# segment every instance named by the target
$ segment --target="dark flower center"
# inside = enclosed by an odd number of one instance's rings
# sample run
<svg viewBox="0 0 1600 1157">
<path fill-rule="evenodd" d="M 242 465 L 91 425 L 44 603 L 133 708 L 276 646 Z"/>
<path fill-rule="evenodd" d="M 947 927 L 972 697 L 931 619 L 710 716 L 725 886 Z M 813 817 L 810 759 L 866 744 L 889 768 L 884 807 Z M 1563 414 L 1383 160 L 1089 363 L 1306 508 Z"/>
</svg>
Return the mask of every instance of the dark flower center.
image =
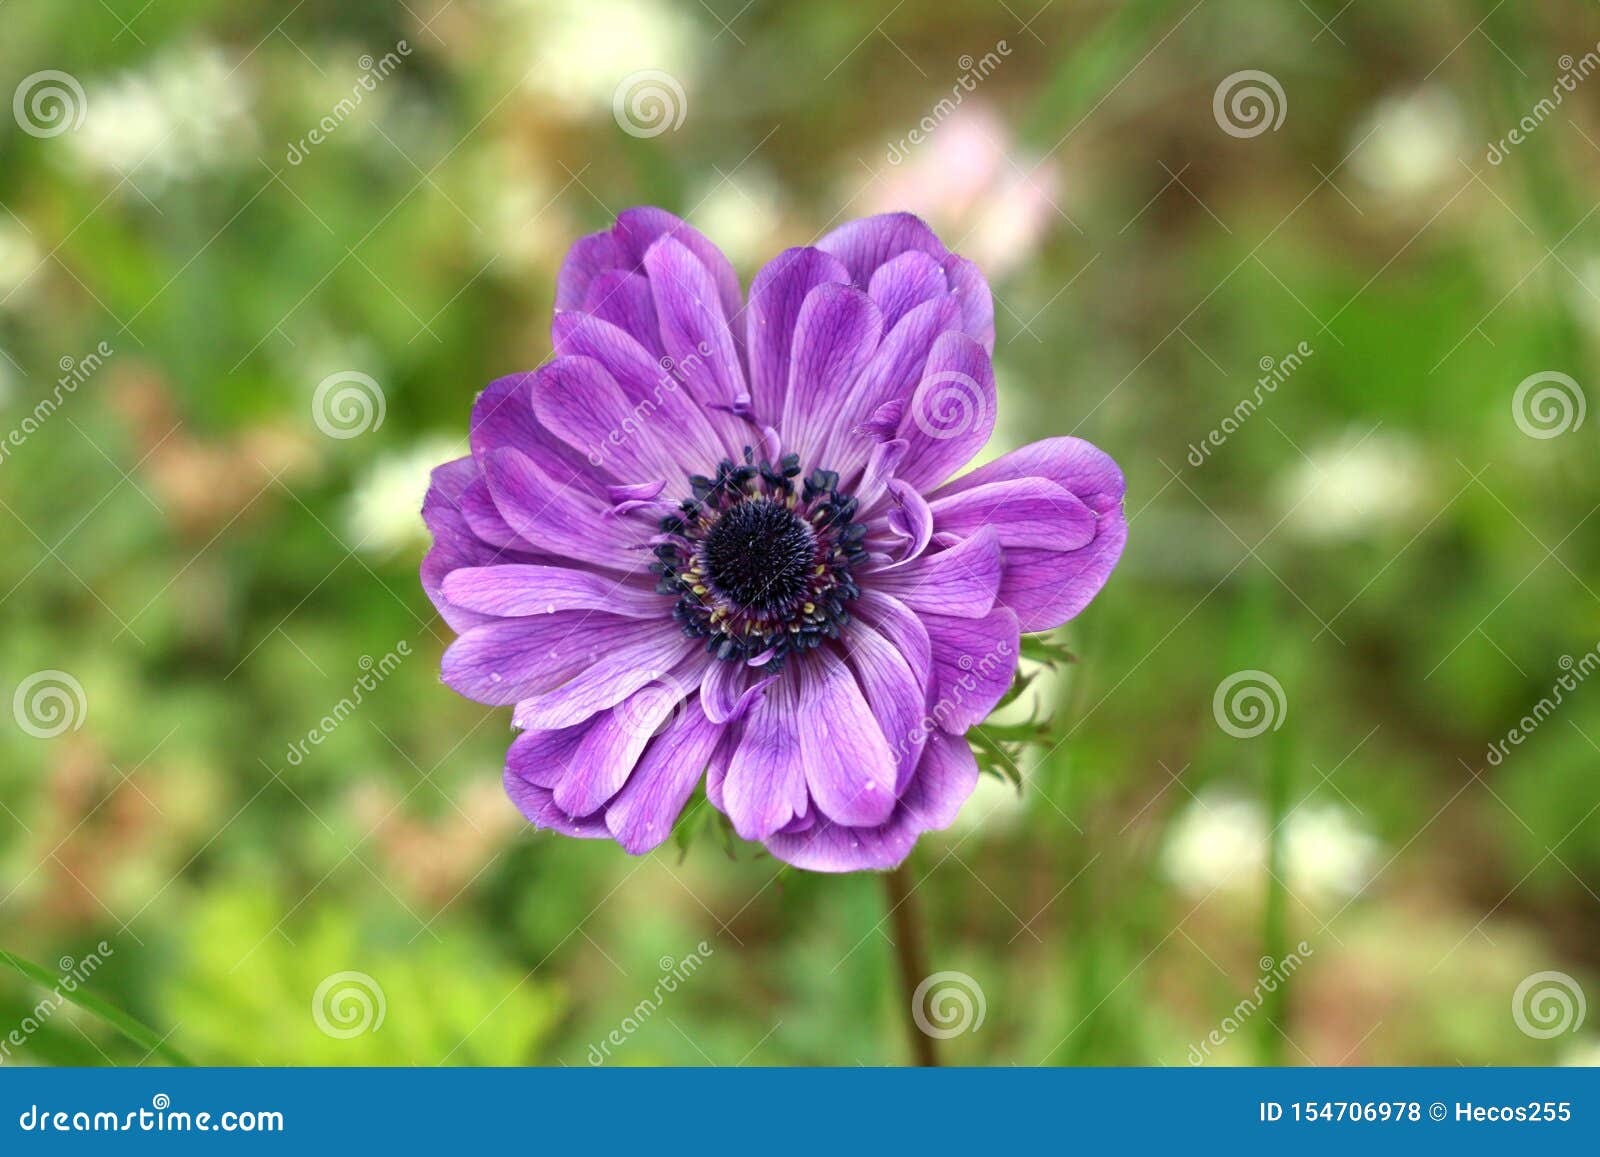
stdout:
<svg viewBox="0 0 1600 1157">
<path fill-rule="evenodd" d="M 753 462 L 753 450 L 746 448 L 743 464 L 722 461 L 714 478 L 692 477 L 693 496 L 680 504 L 678 513 L 662 521 L 655 549 L 660 592 L 678 597 L 673 614 L 688 635 L 706 639 L 708 650 L 723 660 L 745 660 L 771 652 L 770 663 L 779 664 L 790 653 L 818 647 L 824 638 L 836 638 L 850 617 L 845 605 L 860 593 L 850 570 L 865 559 L 865 527 L 854 523 L 856 499 L 837 491 L 838 474 L 817 469 L 801 483 L 799 457 L 789 454 L 776 465 Z"/>
<path fill-rule="evenodd" d="M 779 606 L 806 592 L 814 563 L 816 536 L 809 524 L 785 505 L 766 497 L 734 505 L 718 519 L 704 541 L 703 556 L 712 589 L 732 602 L 746 607 Z"/>
</svg>

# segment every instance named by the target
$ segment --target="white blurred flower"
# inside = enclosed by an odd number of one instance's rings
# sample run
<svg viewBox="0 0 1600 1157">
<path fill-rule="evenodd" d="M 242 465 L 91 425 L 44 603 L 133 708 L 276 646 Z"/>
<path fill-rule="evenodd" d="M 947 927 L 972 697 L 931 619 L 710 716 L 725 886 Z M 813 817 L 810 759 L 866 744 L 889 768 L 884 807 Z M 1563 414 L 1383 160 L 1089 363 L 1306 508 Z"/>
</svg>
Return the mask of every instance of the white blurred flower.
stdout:
<svg viewBox="0 0 1600 1157">
<path fill-rule="evenodd" d="M 933 130 L 928 140 L 909 146 L 908 159 L 884 170 L 867 195 L 866 213 L 907 210 L 925 217 L 951 248 L 976 262 L 990 277 L 1001 277 L 1029 257 L 1045 232 L 1066 221 L 1058 212 L 1059 183 L 1055 168 L 1019 151 L 1010 128 L 996 112 L 980 102 L 967 101 Z"/>
<path fill-rule="evenodd" d="M 610 113 L 615 90 L 624 77 L 641 70 L 662 70 L 687 89 L 696 68 L 702 38 L 696 21 L 683 11 L 659 0 L 506 0 L 513 26 L 508 47 L 517 72 L 526 71 L 525 83 L 533 92 L 572 115 Z"/>
<path fill-rule="evenodd" d="M 385 555 L 427 539 L 420 512 L 432 469 L 465 453 L 460 440 L 431 434 L 403 451 L 386 453 L 375 459 L 356 483 L 348 500 L 346 521 L 351 542 L 357 549 L 376 555 Z"/>
<path fill-rule="evenodd" d="M 1563 1054 L 1560 1064 L 1565 1067 L 1600 1067 L 1600 1039 L 1589 1039 L 1570 1046 Z"/>
<path fill-rule="evenodd" d="M 0 218 L 0 308 L 13 308 L 20 304 L 29 292 L 28 284 L 39 263 L 41 256 L 38 248 L 29 234 L 18 224 L 8 217 Z"/>
<path fill-rule="evenodd" d="M 1014 829 L 1026 810 L 1026 800 L 1022 790 L 992 774 L 980 774 L 973 793 L 962 807 L 950 830 L 958 835 L 979 831 L 992 835 L 1007 832 Z"/>
<path fill-rule="evenodd" d="M 688 199 L 690 223 L 716 242 L 737 268 L 753 271 L 777 254 L 773 239 L 780 229 L 782 217 L 782 199 L 779 185 L 769 172 L 747 165 L 723 178 L 718 176 Z"/>
<path fill-rule="evenodd" d="M 1454 96 L 1442 86 L 1430 85 L 1405 94 L 1387 96 L 1377 103 L 1357 132 L 1349 164 L 1358 179 L 1377 192 L 1396 197 L 1410 197 L 1424 192 L 1451 173 L 1460 176 L 1456 162 L 1463 140 L 1463 117 Z"/>
<path fill-rule="evenodd" d="M 82 128 L 70 137 L 75 158 L 87 169 L 118 178 L 135 174 L 141 189 L 194 177 L 254 154 L 256 135 L 244 73 L 233 69 L 215 46 L 199 45 L 169 52 L 142 69 L 89 85 L 88 113 Z"/>
<path fill-rule="evenodd" d="M 1315 447 L 1278 483 L 1279 501 L 1287 516 L 1287 528 L 1306 539 L 1327 541 L 1346 540 L 1408 524 L 1419 510 L 1428 489 L 1428 473 L 1421 448 L 1403 435 L 1380 432 L 1367 435 L 1348 435 L 1335 442 Z"/>
<path fill-rule="evenodd" d="M 1208 791 L 1189 805 L 1175 823 L 1162 857 L 1168 876 L 1187 891 L 1204 896 L 1216 891 L 1235 892 L 1260 891 L 1266 875 L 1269 833 L 1265 814 L 1258 802 Z M 1306 803 L 1291 812 L 1284 825 L 1285 882 L 1292 893 L 1308 903 L 1355 895 L 1368 882 L 1377 848 L 1376 840 L 1353 821 L 1344 808 L 1338 804 Z"/>
</svg>

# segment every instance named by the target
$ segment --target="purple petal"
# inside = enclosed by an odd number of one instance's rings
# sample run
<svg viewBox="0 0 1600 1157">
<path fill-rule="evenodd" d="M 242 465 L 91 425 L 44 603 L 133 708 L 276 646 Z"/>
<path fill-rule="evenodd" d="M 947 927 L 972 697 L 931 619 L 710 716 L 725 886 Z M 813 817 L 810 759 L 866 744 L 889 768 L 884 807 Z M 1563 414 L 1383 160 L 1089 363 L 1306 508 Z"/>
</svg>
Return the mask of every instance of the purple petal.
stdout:
<svg viewBox="0 0 1600 1157">
<path fill-rule="evenodd" d="M 886 434 L 880 430 L 876 436 L 859 430 L 892 412 L 885 407 L 899 406 L 893 413 L 893 426 L 886 435 L 892 436 L 921 378 L 935 340 L 954 329 L 959 320 L 957 306 L 948 298 L 915 307 L 885 336 L 837 416 L 824 458 L 847 480 L 866 462 L 874 447 Z"/>
<path fill-rule="evenodd" d="M 997 534 L 992 528 L 984 527 L 949 549 L 923 555 L 907 565 L 878 573 L 871 579 L 875 588 L 898 599 L 915 611 L 967 618 L 982 618 L 992 610 L 1002 579 L 1002 553 Z"/>
<path fill-rule="evenodd" d="M 658 321 L 648 279 L 640 273 L 620 270 L 611 270 L 597 276 L 589 285 L 580 311 L 569 314 L 558 314 L 556 319 L 586 315 L 615 326 L 632 337 L 653 357 L 660 357 L 662 352 Z"/>
<path fill-rule="evenodd" d="M 1076 550 L 1094 539 L 1098 520 L 1094 511 L 1060 485 L 1042 478 L 1026 478 L 980 485 L 930 503 L 936 531 L 965 538 L 985 528 L 993 528 L 1002 547 L 1019 546 L 1062 551 Z"/>
<path fill-rule="evenodd" d="M 500 449 L 514 449 L 530 457 L 546 472 L 560 478 L 571 480 L 572 484 L 585 491 L 599 491 L 599 482 L 580 451 L 573 448 L 537 421 L 532 407 L 532 387 L 536 373 L 527 371 L 495 380 L 478 395 L 473 407 L 469 439 L 473 454 L 482 469 L 491 454 Z"/>
<path fill-rule="evenodd" d="M 591 612 L 572 611 L 526 618 L 496 619 L 462 633 L 444 653 L 441 666 L 443 682 L 464 696 L 485 704 L 504 706 L 556 688 L 605 657 L 610 650 L 624 644 L 643 629 L 638 621 Z"/>
<path fill-rule="evenodd" d="M 929 713 L 942 729 L 958 735 L 986 719 L 1011 685 L 1020 650 L 1020 635 L 1017 617 L 1010 609 L 1000 606 L 981 619 L 958 618 L 932 614 L 922 615 L 931 643 L 935 703 Z"/>
<path fill-rule="evenodd" d="M 573 754 L 568 773 L 554 788 L 556 804 L 571 814 L 590 815 L 619 792 L 654 736 L 673 727 L 675 715 L 682 718 L 684 699 L 694 691 L 694 680 L 672 673 L 652 680 L 595 719 Z"/>
<path fill-rule="evenodd" d="M 949 331 L 936 340 L 930 352 L 920 382 L 907 407 L 898 436 L 908 441 L 910 449 L 897 476 L 922 490 L 941 481 L 968 462 L 986 444 L 994 428 L 997 411 L 994 377 L 989 355 L 977 341 L 964 334 Z"/>
<path fill-rule="evenodd" d="M 443 580 L 444 595 L 458 606 L 484 614 L 509 617 L 541 615 L 574 610 L 596 610 L 631 619 L 663 618 L 670 613 L 671 601 L 649 588 L 590 572 L 561 567 L 510 564 L 456 569 Z"/>
<path fill-rule="evenodd" d="M 802 869 L 825 872 L 891 869 L 901 864 L 922 832 L 947 828 L 975 787 L 979 772 L 976 762 L 964 738 L 933 732 L 905 794 L 886 824 L 868 828 L 843 826 L 823 817 L 801 831 L 777 833 L 764 842 L 775 857 Z"/>
<path fill-rule="evenodd" d="M 799 729 L 801 752 L 812 797 L 823 812 L 836 821 L 861 827 L 884 822 L 895 805 L 896 758 L 853 675 L 843 662 L 826 649 L 809 652 L 793 669 L 800 681 Z"/>
<path fill-rule="evenodd" d="M 882 311 L 886 330 L 892 329 L 911 309 L 944 296 L 949 290 L 942 265 L 936 258 L 920 251 L 909 251 L 898 256 L 878 267 L 870 277 L 869 294 Z"/>
<path fill-rule="evenodd" d="M 671 619 L 655 623 L 630 622 L 632 633 L 627 642 L 613 643 L 589 666 L 559 686 L 517 700 L 513 724 L 530 730 L 567 727 L 615 705 L 652 683 L 669 680 L 675 685 L 683 679 L 698 682 L 702 669 L 696 665 L 690 675 L 678 668 L 693 656 L 693 662 L 711 661 L 709 656 L 693 655 L 698 649 Z"/>
<path fill-rule="evenodd" d="M 784 411 L 784 401 L 790 378 L 791 349 L 798 317 L 809 292 L 826 283 L 847 283 L 848 275 L 840 261 L 816 248 L 794 248 L 783 251 L 758 273 L 751 284 L 747 314 L 752 410 L 760 422 L 776 424 Z"/>
<path fill-rule="evenodd" d="M 896 758 L 895 793 L 901 791 L 918 763 L 930 724 L 925 712 L 930 672 L 927 668 L 915 671 L 905 656 L 883 635 L 859 619 L 852 625 L 848 652 L 851 667 L 870 707 Z"/>
<path fill-rule="evenodd" d="M 786 447 L 799 453 L 803 462 L 818 462 L 827 439 L 856 381 L 876 349 L 882 333 L 882 314 L 865 293 L 850 286 L 827 284 L 812 291 L 803 304 L 795 327 L 790 378 L 780 427 Z"/>
<path fill-rule="evenodd" d="M 748 390 L 727 312 L 705 267 L 679 242 L 667 236 L 653 244 L 643 260 L 654 298 L 663 347 L 688 391 L 704 406 L 733 407 L 748 400 Z"/>
<path fill-rule="evenodd" d="M 738 721 L 776 677 L 761 666 L 753 667 L 741 662 L 719 661 L 707 665 L 700 686 L 700 699 L 704 710 L 709 719 L 720 724 Z"/>
<path fill-rule="evenodd" d="M 722 785 L 722 807 L 742 839 L 761 840 L 808 812 L 808 795 L 799 734 L 801 705 L 797 693 L 797 679 L 781 679 L 747 712 Z"/>
<path fill-rule="evenodd" d="M 612 229 L 582 238 L 573 246 L 558 275 L 557 310 L 579 309 L 591 298 L 592 281 L 611 270 L 638 271 L 643 267 L 646 253 L 659 238 L 672 237 L 689 251 L 704 268 L 728 316 L 736 315 L 742 300 L 737 274 L 723 253 L 701 233 L 672 214 L 654 207 L 638 207 L 621 213 Z"/>
<path fill-rule="evenodd" d="M 1069 437 L 1047 439 L 1021 448 L 952 481 L 935 492 L 935 506 L 946 497 L 999 482 L 1034 477 L 1047 479 L 1072 493 L 1097 515 L 1094 539 L 1076 550 L 1056 552 L 1020 547 L 1007 548 L 1000 600 L 1016 612 L 1024 632 L 1047 631 L 1079 614 L 1104 585 L 1119 559 L 1128 536 L 1122 503 L 1125 487 L 1122 473 L 1110 457 L 1086 441 Z"/>
<path fill-rule="evenodd" d="M 638 548 L 649 533 L 623 519 L 606 519 L 607 503 L 571 485 L 569 480 L 553 478 L 517 449 L 503 449 L 492 452 L 484 464 L 485 479 L 497 509 L 518 536 L 539 549 L 558 556 L 565 555 L 617 571 L 642 572 L 648 563 Z"/>
<path fill-rule="evenodd" d="M 596 839 L 607 838 L 610 834 L 601 815 L 597 814 L 585 817 L 575 817 L 562 810 L 554 801 L 552 791 L 534 785 L 518 777 L 508 768 L 504 775 L 504 785 L 508 795 L 526 818 L 538 828 L 555 831 L 570 837 Z"/>
<path fill-rule="evenodd" d="M 633 407 L 637 422 L 651 422 L 670 432 L 679 450 L 677 460 L 698 474 L 744 444 L 736 439 L 727 442 L 714 424 L 688 394 L 665 355 L 652 354 L 626 331 L 583 313 L 560 316 L 553 328 L 555 349 L 559 356 L 583 356 L 599 362 L 616 383 Z"/>
<path fill-rule="evenodd" d="M 632 854 L 644 854 L 665 841 L 724 733 L 724 728 L 707 720 L 697 703 L 690 701 L 681 719 L 652 741 L 619 794 L 606 809 L 605 824 L 625 850 Z"/>
<path fill-rule="evenodd" d="M 899 653 L 905 656 L 912 669 L 923 677 L 924 684 L 931 683 L 932 651 L 927 629 L 920 618 L 905 603 L 876 589 L 866 589 L 851 607 L 858 618 L 870 624 L 887 637 Z"/>
<path fill-rule="evenodd" d="M 627 484 L 666 479 L 678 490 L 686 493 L 689 473 L 679 465 L 677 451 L 670 442 L 674 432 L 639 412 L 600 362 L 586 357 L 566 356 L 557 358 L 538 371 L 532 387 L 532 407 L 541 424 L 584 455 L 589 466 Z"/>
</svg>

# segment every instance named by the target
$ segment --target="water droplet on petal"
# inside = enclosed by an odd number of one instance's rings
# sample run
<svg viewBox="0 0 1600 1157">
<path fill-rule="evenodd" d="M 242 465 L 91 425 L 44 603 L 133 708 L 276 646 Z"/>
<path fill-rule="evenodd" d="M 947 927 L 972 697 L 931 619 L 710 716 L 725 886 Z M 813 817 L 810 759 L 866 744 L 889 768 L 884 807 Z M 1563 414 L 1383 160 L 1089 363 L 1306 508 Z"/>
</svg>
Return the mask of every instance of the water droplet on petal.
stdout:
<svg viewBox="0 0 1600 1157">
<path fill-rule="evenodd" d="M 498 683 L 502 681 L 502 675 L 497 672 L 492 672 L 489 677 L 492 683 Z"/>
</svg>

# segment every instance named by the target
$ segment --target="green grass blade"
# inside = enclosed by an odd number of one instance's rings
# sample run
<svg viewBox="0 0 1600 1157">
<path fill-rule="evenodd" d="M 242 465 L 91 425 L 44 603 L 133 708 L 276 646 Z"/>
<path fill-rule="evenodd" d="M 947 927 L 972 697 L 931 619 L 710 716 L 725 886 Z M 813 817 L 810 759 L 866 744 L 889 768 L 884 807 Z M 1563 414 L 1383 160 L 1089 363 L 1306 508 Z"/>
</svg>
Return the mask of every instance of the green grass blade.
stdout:
<svg viewBox="0 0 1600 1157">
<path fill-rule="evenodd" d="M 159 1055 L 175 1066 L 188 1066 L 192 1064 L 179 1050 L 168 1044 L 152 1029 L 103 999 L 81 990 L 67 992 L 59 986 L 58 978 L 42 967 L 0 948 L 0 963 L 8 966 L 26 978 L 48 989 L 111 1026 L 129 1040 L 152 1054 Z"/>
</svg>

